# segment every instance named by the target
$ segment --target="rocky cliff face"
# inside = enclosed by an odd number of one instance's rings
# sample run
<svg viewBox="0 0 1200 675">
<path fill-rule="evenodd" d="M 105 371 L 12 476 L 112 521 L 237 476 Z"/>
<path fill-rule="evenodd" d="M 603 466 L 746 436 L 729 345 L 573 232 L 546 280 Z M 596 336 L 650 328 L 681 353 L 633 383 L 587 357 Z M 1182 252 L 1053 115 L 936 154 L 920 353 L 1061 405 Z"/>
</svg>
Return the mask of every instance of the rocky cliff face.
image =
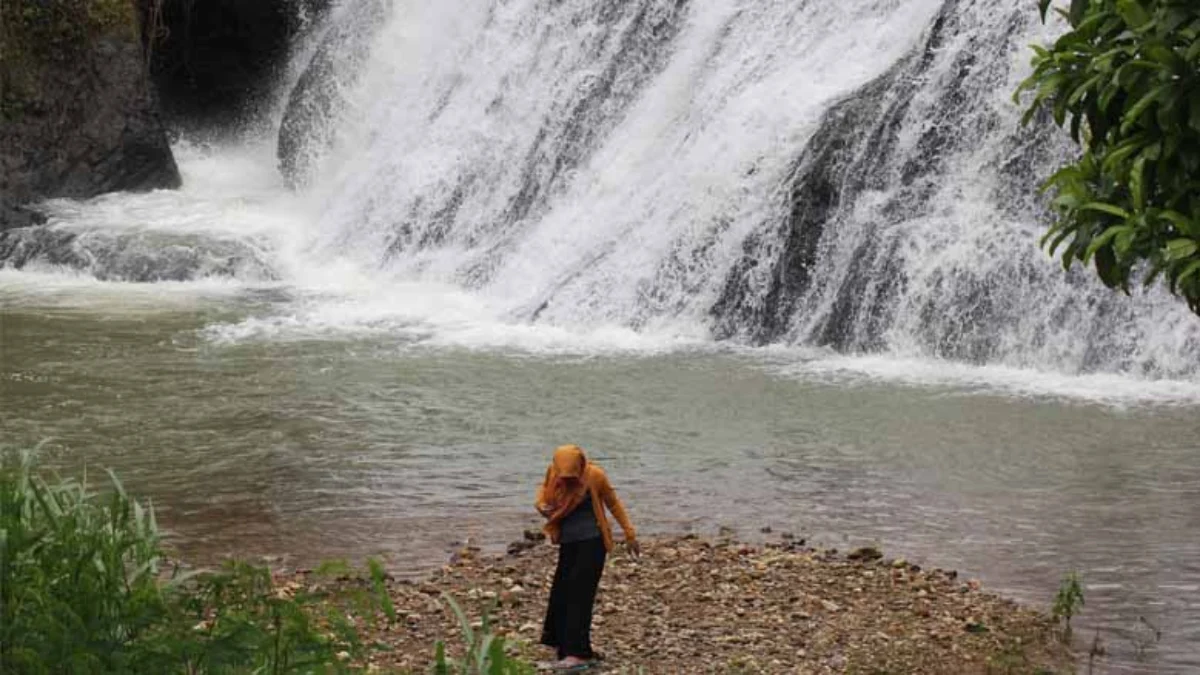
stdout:
<svg viewBox="0 0 1200 675">
<path fill-rule="evenodd" d="M 131 0 L 4 0 L 0 8 L 0 229 L 32 225 L 38 220 L 19 205 L 39 199 L 58 197 L 84 198 L 112 191 L 179 187 L 181 180 L 148 82 L 135 11 Z"/>
<path fill-rule="evenodd" d="M 276 87 L 283 82 L 293 43 L 319 23 L 331 0 L 171 0 L 137 0 L 144 28 L 143 41 L 149 46 L 151 78 L 160 97 L 162 112 L 173 128 L 186 128 L 190 134 L 238 130 L 259 120 L 262 108 L 272 104 Z"/>
</svg>

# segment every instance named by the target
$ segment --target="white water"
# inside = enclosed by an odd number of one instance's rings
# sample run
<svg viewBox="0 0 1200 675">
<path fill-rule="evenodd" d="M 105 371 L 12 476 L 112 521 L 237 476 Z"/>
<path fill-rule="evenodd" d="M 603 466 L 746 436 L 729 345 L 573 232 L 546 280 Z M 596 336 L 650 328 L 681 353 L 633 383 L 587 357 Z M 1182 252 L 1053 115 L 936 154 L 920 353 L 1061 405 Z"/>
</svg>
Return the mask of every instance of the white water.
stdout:
<svg viewBox="0 0 1200 675">
<path fill-rule="evenodd" d="M 290 193 L 274 170 L 273 143 L 175 148 L 186 181 L 183 190 L 50 203 L 53 226 L 94 233 L 139 233 L 141 247 L 161 245 L 157 234 L 245 243 L 272 273 L 251 269 L 234 279 L 165 284 L 149 293 L 241 288 L 282 291 L 271 312 L 207 328 L 205 337 L 220 343 L 361 334 L 397 334 L 422 345 L 576 354 L 733 348 L 710 343 L 711 311 L 752 234 L 762 235 L 761 259 L 778 256 L 794 164 L 830 107 L 925 44 L 940 0 L 881 0 L 850 3 L 712 2 L 688 4 L 646 0 L 606 9 L 588 1 L 523 0 L 503 3 L 396 3 L 348 97 L 335 148 L 309 191 Z M 913 72 L 917 91 L 899 126 L 898 149 L 879 161 L 884 183 L 860 193 L 835 213 L 821 246 L 814 285 L 800 300 L 787 332 L 766 360 L 789 354 L 779 372 L 815 377 L 865 377 L 1112 402 L 1200 402 L 1200 324 L 1179 303 L 1158 290 L 1127 301 L 1081 275 L 1072 283 L 1037 247 L 1037 203 L 1006 186 L 996 167 L 1022 146 L 1008 92 L 1023 73 L 1024 44 L 1041 38 L 1045 30 L 1028 20 L 1005 38 L 1006 26 L 1027 10 L 1019 0 L 996 3 L 964 1 L 954 10 L 958 23 L 924 70 Z M 871 298 L 894 268 L 907 279 L 876 347 L 851 339 L 840 355 L 813 338 L 831 318 L 867 239 L 883 241 L 861 293 Z M 948 145 L 932 187 L 915 201 L 896 158 L 919 156 L 919 138 L 932 126 L 966 120 L 984 131 Z M 944 89 L 965 76 L 954 57 L 990 41 L 993 48 L 966 102 L 979 113 L 947 117 Z M 4 272 L 5 293 L 90 288 L 87 278 L 63 271 L 53 280 Z M 980 367 L 960 362 L 960 346 L 983 335 L 995 343 Z M 975 315 L 970 291 L 983 287 L 990 305 Z M 749 275 L 751 304 L 767 281 Z M 121 293 L 147 294 L 118 283 Z"/>
<path fill-rule="evenodd" d="M 641 94 L 599 119 L 613 128 L 557 183 L 543 175 L 572 149 L 564 121 L 605 67 L 654 55 L 620 53 L 613 37 L 627 30 L 634 10 L 607 26 L 595 3 L 526 1 L 466 10 L 444 5 L 400 8 L 382 35 L 363 88 L 366 133 L 351 133 L 341 149 L 343 161 L 328 173 L 334 186 L 322 223 L 339 251 L 350 248 L 368 263 L 379 263 L 379 250 L 393 244 L 400 227 L 402 252 L 385 262 L 388 270 L 410 278 L 446 281 L 474 288 L 515 319 L 525 320 L 546 301 L 540 320 L 570 326 L 609 322 L 642 327 L 677 318 L 701 324 L 745 235 L 758 224 L 780 217 L 777 192 L 788 168 L 829 102 L 883 71 L 917 42 L 939 2 L 920 0 L 798 7 L 796 3 L 696 3 L 686 12 L 661 72 L 638 84 Z M 452 200 L 456 189 L 463 191 L 452 225 L 436 246 L 419 245 L 430 229 L 445 227 L 431 216 Z M 530 183 L 546 190 L 524 219 L 508 214 L 514 196 Z M 629 3 L 663 15 L 674 2 Z"/>
<path fill-rule="evenodd" d="M 831 106 L 923 44 L 940 3 L 931 0 L 843 3 L 695 3 L 675 17 L 672 3 L 643 0 L 606 13 L 593 3 L 524 1 L 469 8 L 402 2 L 380 33 L 343 127 L 341 141 L 319 181 L 318 247 L 328 255 L 345 256 L 383 278 L 444 284 L 470 290 L 494 319 L 582 330 L 615 325 L 650 332 L 701 334 L 749 235 L 765 232 L 759 258 L 778 257 L 793 164 Z M 1121 299 L 1079 272 L 1070 280 L 1036 245 L 1042 212 L 1030 186 L 1003 174 L 1029 147 L 1008 96 L 1025 71 L 1026 44 L 1048 35 L 1019 0 L 1000 3 L 962 1 L 949 10 L 954 22 L 926 68 L 903 75 L 917 80 L 914 98 L 900 121 L 895 149 L 869 168 L 881 177 L 831 217 L 811 290 L 802 298 L 783 341 L 805 346 L 841 311 L 835 305 L 860 276 L 868 279 L 856 293 L 875 299 L 898 269 L 905 282 L 898 297 L 883 300 L 889 324 L 873 337 L 868 317 L 856 317 L 846 350 L 877 351 L 906 360 L 944 357 L 1059 373 L 1116 372 L 1144 378 L 1196 380 L 1200 351 L 1200 322 L 1161 290 Z M 943 142 L 941 165 L 915 187 L 903 183 L 904 164 L 921 157 L 923 136 L 940 125 L 962 125 Z M 672 25 L 677 32 L 665 45 L 627 36 Z M 1045 173 L 1057 159 L 1034 159 L 1017 173 Z M 766 292 L 769 280 L 749 276 L 750 304 Z M 593 105 L 596 80 L 612 80 L 603 103 Z M 977 51 L 982 61 L 964 66 L 961 55 Z M 964 81 L 965 101 L 946 98 Z M 659 19 L 635 22 L 640 10 Z"/>
<path fill-rule="evenodd" d="M 301 339 L 342 334 L 396 334 L 422 345 L 576 354 L 729 348 L 709 343 L 709 314 L 749 234 L 778 227 L 790 207 L 786 198 L 794 162 L 828 108 L 923 44 L 940 3 L 933 0 L 862 2 L 851 7 L 773 2 L 696 4 L 674 14 L 673 3 L 648 0 L 603 15 L 593 3 L 525 1 L 492 6 L 397 5 L 356 82 L 338 143 L 310 191 L 289 193 L 274 169 L 274 142 L 176 147 L 185 189 L 48 204 L 55 227 L 102 233 L 161 233 L 249 243 L 274 274 L 137 288 L 119 283 L 106 290 L 140 296 L 243 287 L 287 289 L 286 302 L 264 315 L 211 326 L 204 334 L 216 342 Z M 1176 301 L 1157 291 L 1124 301 L 1089 280 L 1070 284 L 1035 244 L 1039 226 L 1002 211 L 1002 196 L 994 167 L 1013 143 L 1016 109 L 1006 100 L 1039 26 L 1023 26 L 1012 39 L 995 88 L 973 92 L 972 107 L 1001 120 L 989 138 L 948 148 L 952 160 L 926 203 L 909 203 L 899 218 L 877 210 L 908 198 L 902 185 L 866 192 L 835 217 L 839 232 L 825 240 L 814 290 L 807 294 L 781 347 L 767 353 L 773 370 L 806 377 L 885 378 L 917 384 L 1111 402 L 1200 402 L 1200 382 L 1196 381 L 1198 322 Z M 812 346 L 810 336 L 830 312 L 863 238 L 882 232 L 908 278 L 881 349 L 840 353 Z M 936 285 L 943 276 L 1004 277 L 1016 269 L 1034 270 L 984 329 L 995 330 L 999 355 L 982 368 L 945 358 L 927 334 L 954 338 L 939 322 L 971 323 L 953 304 L 956 289 Z M 964 25 L 927 70 L 901 129 L 899 157 L 912 155 L 921 131 L 937 121 L 938 92 L 956 77 L 952 57 L 1002 28 L 1020 2 L 964 4 Z M 5 287 L 79 293 L 93 284 L 84 275 L 4 274 Z M 597 78 L 610 79 L 605 100 L 582 116 L 593 129 L 581 131 L 568 114 L 588 105 Z M 1097 366 L 1083 360 L 1098 344 L 1115 353 Z M 536 195 L 514 212 L 514 195 L 533 184 Z M 671 40 L 636 40 L 637 31 L 664 32 Z"/>
</svg>

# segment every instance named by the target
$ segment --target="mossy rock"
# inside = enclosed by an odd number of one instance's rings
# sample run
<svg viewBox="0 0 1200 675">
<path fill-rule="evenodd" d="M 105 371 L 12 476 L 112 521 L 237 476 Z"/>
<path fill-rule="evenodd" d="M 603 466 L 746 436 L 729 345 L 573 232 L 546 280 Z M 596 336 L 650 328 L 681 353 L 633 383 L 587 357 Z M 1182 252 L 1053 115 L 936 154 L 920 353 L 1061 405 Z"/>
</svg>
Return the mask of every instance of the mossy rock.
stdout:
<svg viewBox="0 0 1200 675">
<path fill-rule="evenodd" d="M 0 6 L 0 118 L 12 120 L 36 109 L 42 96 L 38 86 L 45 68 L 70 63 L 88 51 L 97 40 L 109 38 L 132 41 L 138 40 L 139 24 L 133 0 L 4 0 Z"/>
<path fill-rule="evenodd" d="M 150 90 L 135 0 L 0 0 L 0 168 L 0 192 L 14 205 L 49 197 L 85 198 L 113 190 L 149 189 L 178 186 L 180 179 Z"/>
</svg>

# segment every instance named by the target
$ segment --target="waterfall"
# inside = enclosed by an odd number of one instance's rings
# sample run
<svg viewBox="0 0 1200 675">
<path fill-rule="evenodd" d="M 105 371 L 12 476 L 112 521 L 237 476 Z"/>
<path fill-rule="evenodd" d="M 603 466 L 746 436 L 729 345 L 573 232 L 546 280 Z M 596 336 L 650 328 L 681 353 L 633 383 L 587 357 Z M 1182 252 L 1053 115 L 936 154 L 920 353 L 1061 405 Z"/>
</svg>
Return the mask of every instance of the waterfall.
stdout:
<svg viewBox="0 0 1200 675">
<path fill-rule="evenodd" d="M 1026 71 L 1029 44 L 1049 34 L 1022 0 L 862 0 L 846 3 L 537 0 L 511 0 L 458 7 L 398 2 L 387 24 L 374 33 L 331 158 L 323 167 L 322 244 L 399 278 L 451 283 L 473 290 L 513 321 L 572 326 L 614 323 L 644 330 L 692 326 L 718 338 L 757 344 L 782 343 L 1080 372 L 1125 371 L 1159 378 L 1195 375 L 1200 322 L 1158 288 L 1129 299 L 1101 287 L 1085 269 L 1065 273 L 1036 243 L 1048 219 L 1036 185 L 1071 149 L 1045 121 L 1022 130 L 1010 93 Z"/>
<path fill-rule="evenodd" d="M 857 0 L 841 3 L 788 0 L 626 0 L 488 0 L 471 3 L 432 3 L 409 0 L 342 0 L 296 57 L 279 133 L 278 157 L 292 194 L 276 176 L 246 199 L 220 196 L 240 177 L 207 166 L 178 199 L 156 196 L 57 209 L 91 214 L 51 235 L 29 231 L 0 234 L 0 267 L 37 263 L 85 268 L 96 277 L 151 281 L 212 275 L 296 284 L 347 265 L 373 280 L 380 302 L 406 303 L 414 284 L 461 291 L 488 321 L 582 332 L 618 327 L 652 335 L 698 336 L 735 345 L 816 347 L 840 352 L 1076 373 L 1122 373 L 1150 379 L 1197 379 L 1200 350 L 1200 322 L 1160 287 L 1124 296 L 1101 287 L 1089 269 L 1066 271 L 1037 246 L 1049 218 L 1037 184 L 1073 152 L 1064 135 L 1043 119 L 1024 129 L 1010 94 L 1028 70 L 1029 43 L 1045 41 L 1060 27 L 1043 27 L 1026 0 Z"/>
</svg>

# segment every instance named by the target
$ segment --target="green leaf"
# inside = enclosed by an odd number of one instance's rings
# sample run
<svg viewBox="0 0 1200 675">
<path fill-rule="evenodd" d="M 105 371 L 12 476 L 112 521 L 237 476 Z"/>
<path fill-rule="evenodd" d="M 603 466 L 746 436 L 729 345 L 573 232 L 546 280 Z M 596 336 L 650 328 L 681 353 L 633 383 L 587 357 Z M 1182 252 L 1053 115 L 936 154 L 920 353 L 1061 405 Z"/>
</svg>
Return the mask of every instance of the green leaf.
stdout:
<svg viewBox="0 0 1200 675">
<path fill-rule="evenodd" d="M 435 662 L 433 668 L 434 675 L 450 675 L 450 669 L 446 659 L 446 652 L 444 642 L 439 640 L 436 644 L 435 651 Z"/>
<path fill-rule="evenodd" d="M 1065 238 L 1072 231 L 1056 225 L 1047 231 L 1039 241 L 1039 246 L 1046 249 L 1048 254 L 1053 256 L 1057 248 Z"/>
<path fill-rule="evenodd" d="M 1171 82 L 1154 88 L 1146 94 L 1126 112 L 1122 119 L 1121 132 L 1126 133 L 1138 120 L 1143 113 L 1154 103 L 1174 86 Z"/>
<path fill-rule="evenodd" d="M 465 640 L 469 645 L 474 645 L 476 641 L 475 633 L 468 618 L 462 608 L 450 595 L 443 593 L 444 598 L 451 608 L 458 621 Z"/>
<path fill-rule="evenodd" d="M 1196 240 L 1184 238 L 1177 238 L 1168 242 L 1166 248 L 1166 256 L 1169 261 L 1178 261 L 1190 257 L 1196 253 L 1198 245 Z"/>
<path fill-rule="evenodd" d="M 1160 213 L 1159 217 L 1169 222 L 1180 233 L 1188 236 L 1192 238 L 1200 239 L 1200 221 L 1194 220 L 1189 218 L 1183 214 L 1176 211 L 1167 210 Z"/>
<path fill-rule="evenodd" d="M 1145 207 L 1144 182 L 1144 176 L 1146 156 L 1142 155 L 1135 160 L 1129 176 L 1129 187 L 1133 202 L 1134 208 L 1139 211 Z"/>
<path fill-rule="evenodd" d="M 1096 211 L 1110 214 L 1124 219 L 1128 219 L 1130 214 L 1125 210 L 1113 205 L 1101 202 L 1090 202 L 1081 206 L 1080 210 Z"/>
<path fill-rule="evenodd" d="M 1045 23 L 1046 18 L 1046 14 L 1052 0 L 1039 0 L 1039 14 L 1042 22 Z"/>
<path fill-rule="evenodd" d="M 1148 12 L 1143 8 L 1138 0 L 1118 0 L 1117 5 L 1117 10 L 1126 24 L 1134 28 L 1140 28 L 1149 22 L 1151 18 Z"/>
<path fill-rule="evenodd" d="M 1142 51 L 1153 60 L 1169 68 L 1173 68 L 1177 65 L 1179 57 L 1172 49 L 1162 44 L 1148 44 Z"/>
<path fill-rule="evenodd" d="M 1131 226 L 1121 225 L 1108 227 L 1100 236 L 1094 238 L 1085 251 L 1083 258 L 1083 262 L 1087 262 L 1099 249 L 1110 244 L 1115 236 L 1124 232 L 1132 230 Z"/>
<path fill-rule="evenodd" d="M 1118 287 L 1123 284 L 1123 275 L 1120 268 L 1116 263 L 1115 257 L 1112 249 L 1107 246 L 1098 250 L 1093 258 L 1098 275 L 1103 283 L 1110 288 Z"/>
<path fill-rule="evenodd" d="M 389 622 L 395 622 L 397 617 L 397 613 L 387 587 L 386 582 L 386 574 L 380 562 L 373 558 L 369 558 L 368 565 L 372 582 L 373 590 L 379 603 L 385 615 Z"/>
<path fill-rule="evenodd" d="M 1086 80 L 1081 84 L 1075 88 L 1067 100 L 1068 105 L 1075 105 L 1082 97 L 1093 89 L 1103 78 L 1103 74 L 1097 74 Z"/>
<path fill-rule="evenodd" d="M 1102 112 L 1106 112 L 1112 100 L 1117 94 L 1123 91 L 1115 81 L 1112 81 L 1103 88 L 1098 98 L 1098 102 L 1099 108 Z"/>
<path fill-rule="evenodd" d="M 1078 27 L 1083 20 L 1089 6 L 1089 0 L 1072 0 L 1068 19 L 1072 27 Z"/>
<path fill-rule="evenodd" d="M 1190 262 L 1175 279 L 1175 284 L 1180 285 L 1186 282 L 1194 276 L 1200 271 L 1200 260 Z"/>
<path fill-rule="evenodd" d="M 1200 132 L 1200 89 L 1195 89 L 1190 93 L 1189 104 L 1189 119 L 1188 124 L 1191 129 L 1196 132 Z M 1200 39 L 1195 43 L 1200 47 Z"/>
<path fill-rule="evenodd" d="M 1192 62 L 1200 58 L 1200 41 L 1194 41 L 1185 53 L 1184 58 L 1187 62 Z"/>
</svg>

